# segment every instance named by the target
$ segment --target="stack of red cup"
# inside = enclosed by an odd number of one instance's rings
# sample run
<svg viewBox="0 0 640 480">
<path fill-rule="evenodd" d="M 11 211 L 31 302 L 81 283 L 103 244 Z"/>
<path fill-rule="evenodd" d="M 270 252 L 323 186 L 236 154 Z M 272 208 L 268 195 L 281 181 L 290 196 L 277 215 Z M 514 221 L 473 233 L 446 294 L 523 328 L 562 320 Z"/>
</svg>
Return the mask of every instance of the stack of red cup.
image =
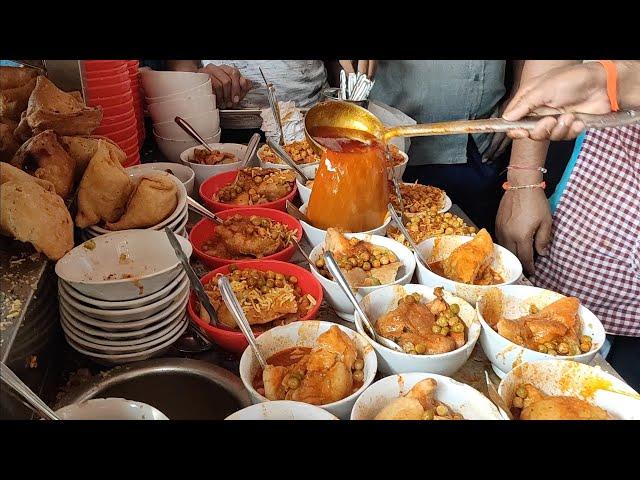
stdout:
<svg viewBox="0 0 640 480">
<path fill-rule="evenodd" d="M 139 143 L 141 147 L 145 138 L 143 104 L 141 92 L 141 87 L 138 74 L 139 60 L 128 60 L 127 65 L 131 86 L 131 90 L 133 98 L 135 115 L 137 121 Z"/>
<path fill-rule="evenodd" d="M 117 143 L 127 156 L 127 162 L 122 166 L 127 167 L 139 164 L 141 139 L 139 137 L 139 123 L 136 115 L 129 68 L 127 60 L 85 60 L 84 65 L 84 79 L 87 104 L 91 106 L 101 105 L 103 109 L 103 119 L 100 126 L 92 133 L 105 136 Z"/>
</svg>

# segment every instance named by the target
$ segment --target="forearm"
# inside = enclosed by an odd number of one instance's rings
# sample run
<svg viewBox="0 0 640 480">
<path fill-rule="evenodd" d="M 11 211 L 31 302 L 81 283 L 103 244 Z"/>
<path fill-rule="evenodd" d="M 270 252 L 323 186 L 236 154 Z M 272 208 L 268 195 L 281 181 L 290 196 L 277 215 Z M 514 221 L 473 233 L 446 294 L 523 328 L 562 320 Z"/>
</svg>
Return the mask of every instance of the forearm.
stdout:
<svg viewBox="0 0 640 480">
<path fill-rule="evenodd" d="M 618 70 L 618 99 L 621 108 L 628 108 L 640 106 L 640 61 L 626 60 L 615 62 Z"/>
<path fill-rule="evenodd" d="M 179 71 L 196 72 L 198 68 L 199 60 L 167 60 L 167 65 L 169 70 L 175 71 Z"/>
</svg>

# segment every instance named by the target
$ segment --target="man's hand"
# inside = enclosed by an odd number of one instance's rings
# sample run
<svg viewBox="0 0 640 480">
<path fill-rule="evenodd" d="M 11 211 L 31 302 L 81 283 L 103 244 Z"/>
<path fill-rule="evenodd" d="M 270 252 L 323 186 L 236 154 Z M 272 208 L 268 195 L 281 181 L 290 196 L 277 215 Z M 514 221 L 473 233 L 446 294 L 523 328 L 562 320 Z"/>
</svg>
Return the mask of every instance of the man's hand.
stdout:
<svg viewBox="0 0 640 480">
<path fill-rule="evenodd" d="M 368 79 L 372 80 L 375 76 L 377 68 L 378 60 L 339 60 L 340 65 L 344 69 L 347 74 L 354 73 L 358 72 L 367 75 Z M 354 69 L 354 64 L 358 63 L 357 64 Z"/>
<path fill-rule="evenodd" d="M 507 120 L 514 121 L 534 112 L 538 107 L 550 107 L 565 113 L 557 119 L 550 117 L 540 120 L 532 132 L 520 129 L 509 131 L 509 136 L 515 139 L 525 138 L 529 137 L 534 140 L 555 140 L 574 139 L 585 127 L 584 123 L 576 118 L 571 112 L 601 114 L 610 112 L 610 104 L 607 94 L 606 73 L 603 67 L 598 63 L 588 63 L 579 65 L 555 68 L 525 84 L 516 94 L 505 110 L 503 116 Z"/>
<path fill-rule="evenodd" d="M 242 76 L 237 68 L 226 65 L 217 65 L 209 64 L 197 71 L 209 74 L 212 82 L 212 87 L 216 97 L 216 102 L 219 108 L 230 108 L 238 105 L 239 103 L 252 88 L 252 84 L 246 77 Z"/>
<path fill-rule="evenodd" d="M 534 273 L 533 247 L 535 243 L 536 252 L 545 257 L 551 235 L 552 217 L 548 202 L 543 190 L 538 188 L 532 189 L 514 190 L 505 192 L 500 204 L 496 219 L 496 232 L 499 243 L 514 253 L 520 259 L 526 272 Z"/>
</svg>

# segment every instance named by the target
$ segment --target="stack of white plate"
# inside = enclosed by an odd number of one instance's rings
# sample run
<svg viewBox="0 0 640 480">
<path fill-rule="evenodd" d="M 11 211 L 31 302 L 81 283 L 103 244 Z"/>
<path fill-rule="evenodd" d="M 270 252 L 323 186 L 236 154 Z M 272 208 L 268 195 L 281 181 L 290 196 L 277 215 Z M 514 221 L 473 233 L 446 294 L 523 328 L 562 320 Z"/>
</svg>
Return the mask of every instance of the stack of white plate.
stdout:
<svg viewBox="0 0 640 480">
<path fill-rule="evenodd" d="M 186 229 L 186 225 L 188 221 L 188 215 L 187 192 L 185 186 L 182 181 L 175 176 L 164 172 L 157 173 L 169 175 L 172 180 L 176 183 L 177 189 L 178 200 L 176 208 L 171 215 L 161 222 L 149 228 L 151 230 L 163 230 L 167 226 L 176 234 L 186 238 L 187 234 Z M 94 225 L 80 231 L 80 240 L 85 241 L 95 237 L 113 232 L 97 225 Z M 144 170 L 128 170 L 129 175 L 136 183 L 140 177 L 152 173 Z"/>
<path fill-rule="evenodd" d="M 151 230 L 128 230 L 95 237 L 95 245 L 90 250 L 83 245 L 76 247 L 57 263 L 59 309 L 61 324 L 67 341 L 72 348 L 101 364 L 119 364 L 142 360 L 161 355 L 183 334 L 187 327 L 186 307 L 190 289 L 188 278 L 164 233 Z M 187 240 L 178 237 L 186 257 L 191 256 L 191 245 Z"/>
<path fill-rule="evenodd" d="M 140 71 L 147 107 L 153 121 L 155 139 L 159 148 L 169 161 L 178 163 L 181 152 L 198 144 L 174 122 L 175 117 L 179 116 L 186 120 L 208 143 L 215 143 L 219 141 L 221 132 L 220 127 L 219 111 L 216 107 L 216 98 L 212 91 L 211 81 L 208 74 L 200 73 L 160 71 L 145 70 Z"/>
</svg>

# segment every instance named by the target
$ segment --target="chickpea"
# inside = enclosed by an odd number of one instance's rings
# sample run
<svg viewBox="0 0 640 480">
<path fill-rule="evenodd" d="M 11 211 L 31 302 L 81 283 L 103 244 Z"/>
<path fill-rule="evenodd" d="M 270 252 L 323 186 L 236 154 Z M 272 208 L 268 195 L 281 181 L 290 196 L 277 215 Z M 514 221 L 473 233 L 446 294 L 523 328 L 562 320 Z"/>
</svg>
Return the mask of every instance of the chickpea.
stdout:
<svg viewBox="0 0 640 480">
<path fill-rule="evenodd" d="M 415 299 L 412 295 L 408 295 L 404 297 L 403 298 L 404 303 L 408 304 L 412 304 L 415 303 Z"/>
<path fill-rule="evenodd" d="M 276 272 L 275 275 L 276 280 L 280 280 L 283 281 L 285 280 L 285 276 L 281 273 Z"/>
<path fill-rule="evenodd" d="M 436 321 L 436 325 L 437 325 L 440 327 L 444 327 L 448 326 L 448 321 L 445 316 L 440 315 L 437 319 Z"/>
<path fill-rule="evenodd" d="M 371 270 L 372 267 L 370 263 L 366 261 L 362 265 L 363 270 L 367 271 Z"/>
<path fill-rule="evenodd" d="M 385 255 L 382 255 L 379 260 L 382 265 L 386 265 L 390 263 L 389 257 Z"/>
<path fill-rule="evenodd" d="M 359 242 L 359 240 L 357 238 L 353 237 L 349 239 L 349 242 L 351 246 L 356 246 Z"/>
<path fill-rule="evenodd" d="M 349 257 L 348 260 L 350 264 L 354 267 L 358 265 L 357 259 L 354 257 Z"/>
<path fill-rule="evenodd" d="M 380 268 L 381 264 L 379 260 L 373 260 L 372 265 L 373 268 Z"/>
<path fill-rule="evenodd" d="M 563 342 L 558 345 L 558 352 L 563 355 L 565 355 L 569 353 L 569 345 Z"/>
<path fill-rule="evenodd" d="M 416 300 L 416 303 L 420 303 L 420 302 L 422 298 L 420 294 L 416 292 L 415 292 L 410 295 Z"/>
<path fill-rule="evenodd" d="M 449 411 L 447 407 L 445 405 L 441 404 L 436 407 L 436 414 L 439 416 L 444 416 L 448 415 Z"/>
<path fill-rule="evenodd" d="M 538 307 L 534 304 L 531 304 L 529 310 L 530 314 L 537 314 L 539 311 Z"/>
<path fill-rule="evenodd" d="M 433 420 L 434 418 L 434 411 L 430 409 L 425 411 L 422 418 L 424 420 Z"/>
<path fill-rule="evenodd" d="M 440 334 L 444 336 L 447 336 L 449 332 L 449 327 L 442 327 L 440 331 Z"/>
<path fill-rule="evenodd" d="M 579 348 L 581 352 L 586 353 L 590 351 L 591 350 L 592 344 L 590 343 L 581 343 Z"/>
<path fill-rule="evenodd" d="M 552 355 L 557 355 L 557 351 L 553 349 L 548 349 L 547 354 Z"/>
<path fill-rule="evenodd" d="M 460 333 L 464 332 L 464 325 L 462 322 L 458 322 L 452 327 L 452 331 L 456 333 Z"/>
<path fill-rule="evenodd" d="M 460 307 L 459 304 L 452 303 L 449 307 L 449 309 L 454 315 L 458 315 L 460 311 Z"/>
<path fill-rule="evenodd" d="M 360 252 L 359 258 L 364 262 L 368 262 L 371 258 L 370 254 L 367 252 L 362 252 L 361 254 Z"/>
<path fill-rule="evenodd" d="M 417 354 L 425 354 L 427 350 L 427 348 L 425 344 L 424 344 L 421 343 L 416 345 L 415 350 Z"/>
<path fill-rule="evenodd" d="M 266 294 L 267 294 L 269 290 L 269 286 L 268 288 L 265 284 L 265 286 L 260 287 L 261 293 Z"/>
<path fill-rule="evenodd" d="M 402 347 L 405 352 L 409 352 L 415 349 L 414 344 L 411 342 L 406 342 Z"/>
<path fill-rule="evenodd" d="M 362 382 L 364 379 L 364 374 L 363 370 L 357 370 L 353 372 L 353 379 L 358 382 Z"/>
<path fill-rule="evenodd" d="M 321 257 L 316 260 L 316 266 L 319 268 L 323 268 L 325 264 L 324 259 Z"/>
<path fill-rule="evenodd" d="M 357 358 L 354 363 L 354 369 L 357 370 L 362 370 L 364 367 L 364 363 L 363 359 L 359 358 Z"/>
<path fill-rule="evenodd" d="M 586 335 L 582 335 L 580 338 L 580 343 L 592 343 L 592 338 Z"/>
<path fill-rule="evenodd" d="M 528 393 L 526 388 L 524 385 L 520 385 L 516 390 L 515 393 L 517 397 L 524 399 L 528 397 Z"/>
</svg>

